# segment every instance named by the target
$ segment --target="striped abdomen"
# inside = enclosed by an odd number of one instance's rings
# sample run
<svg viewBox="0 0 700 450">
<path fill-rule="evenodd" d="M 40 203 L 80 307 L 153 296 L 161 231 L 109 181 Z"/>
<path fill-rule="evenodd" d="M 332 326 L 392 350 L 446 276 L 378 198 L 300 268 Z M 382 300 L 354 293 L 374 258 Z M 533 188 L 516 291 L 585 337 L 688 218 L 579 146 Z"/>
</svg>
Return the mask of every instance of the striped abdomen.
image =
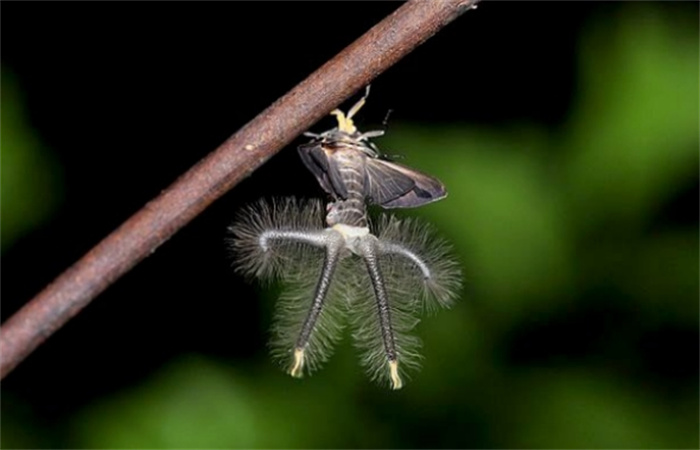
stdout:
<svg viewBox="0 0 700 450">
<path fill-rule="evenodd" d="M 347 192 L 346 198 L 339 198 L 329 204 L 326 219 L 329 226 L 340 224 L 359 227 L 368 227 L 365 192 L 367 192 L 365 170 L 366 156 L 355 150 L 342 148 L 333 152 L 332 159 L 340 179 Z"/>
</svg>

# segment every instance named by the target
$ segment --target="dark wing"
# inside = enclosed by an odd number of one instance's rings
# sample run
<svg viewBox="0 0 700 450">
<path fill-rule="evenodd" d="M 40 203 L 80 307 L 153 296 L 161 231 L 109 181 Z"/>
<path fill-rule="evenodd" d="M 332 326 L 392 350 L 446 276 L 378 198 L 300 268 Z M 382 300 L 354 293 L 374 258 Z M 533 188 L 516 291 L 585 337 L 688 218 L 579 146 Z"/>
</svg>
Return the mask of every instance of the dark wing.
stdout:
<svg viewBox="0 0 700 450">
<path fill-rule="evenodd" d="M 347 199 L 347 189 L 341 178 L 337 165 L 329 156 L 319 144 L 313 143 L 303 144 L 298 147 L 299 154 L 306 167 L 315 175 L 321 187 L 335 198 Z"/>
<path fill-rule="evenodd" d="M 368 158 L 366 162 L 366 168 L 369 197 L 369 201 L 386 209 L 415 207 L 442 199 L 447 195 L 444 185 L 435 178 L 399 164 L 375 158 Z"/>
</svg>

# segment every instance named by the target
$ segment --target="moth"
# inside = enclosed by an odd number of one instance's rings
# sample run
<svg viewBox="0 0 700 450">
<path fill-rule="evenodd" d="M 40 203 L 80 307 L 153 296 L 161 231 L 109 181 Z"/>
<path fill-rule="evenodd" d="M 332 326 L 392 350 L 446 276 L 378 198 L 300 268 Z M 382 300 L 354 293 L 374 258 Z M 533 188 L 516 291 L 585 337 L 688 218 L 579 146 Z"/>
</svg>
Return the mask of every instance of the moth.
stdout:
<svg viewBox="0 0 700 450">
<path fill-rule="evenodd" d="M 383 135 L 382 131 L 358 132 L 352 119 L 365 102 L 370 88 L 346 115 L 338 110 L 332 112 L 338 120 L 338 127 L 320 134 L 310 134 L 312 141 L 298 148 L 303 161 L 334 200 L 324 205 L 320 200 L 300 201 L 294 198 L 278 199 L 271 203 L 262 201 L 243 209 L 230 228 L 230 247 L 233 253 L 236 270 L 243 275 L 261 280 L 281 280 L 286 287 L 278 301 L 270 344 L 273 355 L 292 376 L 300 377 L 317 369 L 329 358 L 345 327 L 349 327 L 362 361 L 370 377 L 394 389 L 402 388 L 407 371 L 418 366 L 420 341 L 411 333 L 419 321 L 418 316 L 424 310 L 450 306 L 460 292 L 461 272 L 448 244 L 437 236 L 430 227 L 412 220 L 383 215 L 374 221 L 368 216 L 367 203 L 373 203 L 385 208 L 414 207 L 445 198 L 446 188 L 436 179 L 407 167 L 382 159 L 370 138 Z"/>
<path fill-rule="evenodd" d="M 365 94 L 346 114 L 337 109 L 330 113 L 337 118 L 338 126 L 320 134 L 306 132 L 305 135 L 314 139 L 298 147 L 299 154 L 306 167 L 315 175 L 321 187 L 336 200 L 348 200 L 348 186 L 342 172 L 354 171 L 357 176 L 364 178 L 361 182 L 363 189 L 362 195 L 368 203 L 378 205 L 385 209 L 416 207 L 442 199 L 447 195 L 445 187 L 438 179 L 413 169 L 389 160 L 381 154 L 370 139 L 384 135 L 384 130 L 361 132 L 355 126 L 353 118 L 366 102 L 370 90 L 368 85 Z"/>
</svg>

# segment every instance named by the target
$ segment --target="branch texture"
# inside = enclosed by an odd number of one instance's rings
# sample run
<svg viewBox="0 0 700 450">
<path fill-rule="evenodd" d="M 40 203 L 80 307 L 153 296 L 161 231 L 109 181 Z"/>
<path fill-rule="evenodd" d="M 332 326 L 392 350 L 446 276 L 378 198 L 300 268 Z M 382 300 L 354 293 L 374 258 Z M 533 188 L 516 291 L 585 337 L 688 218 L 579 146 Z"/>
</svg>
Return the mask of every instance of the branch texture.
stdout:
<svg viewBox="0 0 700 450">
<path fill-rule="evenodd" d="M 0 329 L 0 377 L 4 377 L 45 340 L 116 280 L 156 249 L 215 200 L 233 187 L 290 142 L 354 93 L 461 14 L 474 6 L 478 0 L 452 0 L 428 1 L 412 0 L 403 5 L 261 113 L 147 204 L 63 273 L 7 321 Z"/>
</svg>

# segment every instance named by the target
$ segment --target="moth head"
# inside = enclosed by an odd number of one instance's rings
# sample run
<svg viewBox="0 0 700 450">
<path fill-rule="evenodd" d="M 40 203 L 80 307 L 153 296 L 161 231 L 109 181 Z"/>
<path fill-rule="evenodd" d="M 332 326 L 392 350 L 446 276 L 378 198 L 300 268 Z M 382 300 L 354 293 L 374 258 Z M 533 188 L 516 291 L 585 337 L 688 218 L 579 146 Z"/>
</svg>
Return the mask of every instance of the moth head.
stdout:
<svg viewBox="0 0 700 450">
<path fill-rule="evenodd" d="M 341 110 L 335 109 L 330 114 L 335 116 L 338 122 L 338 130 L 345 133 L 352 134 L 356 133 L 357 129 L 354 124 L 354 122 L 350 116 L 350 115 L 346 116 Z"/>
<path fill-rule="evenodd" d="M 365 103 L 370 91 L 370 84 L 365 88 L 365 93 L 361 99 L 350 109 L 346 116 L 341 110 L 335 109 L 330 114 L 336 116 L 338 123 L 338 130 L 350 134 L 354 134 L 358 131 L 352 119 L 362 107 Z"/>
</svg>

